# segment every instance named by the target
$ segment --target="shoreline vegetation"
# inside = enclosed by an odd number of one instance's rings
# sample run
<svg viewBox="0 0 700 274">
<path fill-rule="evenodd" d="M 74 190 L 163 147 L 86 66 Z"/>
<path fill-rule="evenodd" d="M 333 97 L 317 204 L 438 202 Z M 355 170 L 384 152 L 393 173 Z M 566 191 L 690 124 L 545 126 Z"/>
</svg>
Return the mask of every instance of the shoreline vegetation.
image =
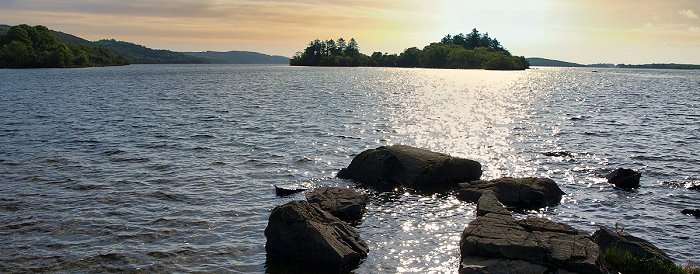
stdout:
<svg viewBox="0 0 700 274">
<path fill-rule="evenodd" d="M 488 33 L 480 33 L 477 29 L 473 29 L 469 34 L 447 35 L 438 42 L 431 43 L 422 49 L 415 47 L 406 48 L 401 54 L 394 54 L 375 52 L 370 56 L 360 53 L 358 44 L 353 37 L 348 41 L 341 37 L 337 41 L 330 39 L 323 41 L 317 39 L 309 43 L 308 47 L 301 52 L 297 52 L 290 60 L 290 66 L 322 66 L 345 67 L 405 67 L 466 69 L 507 70 L 523 70 L 529 68 L 529 64 L 524 56 L 512 56 L 510 52 L 504 48 L 496 38 L 491 38 Z"/>
<path fill-rule="evenodd" d="M 18 25 L 9 28 L 6 33 L 0 36 L 0 68 L 66 68 L 126 65 L 130 63 L 123 56 L 117 55 L 107 48 L 102 46 L 74 45 L 67 45 L 54 36 L 49 29 L 44 26 L 39 26 Z"/>
<path fill-rule="evenodd" d="M 111 39 L 103 39 L 96 41 L 90 41 L 70 34 L 48 29 L 47 27 L 39 25 L 35 26 L 23 25 L 12 26 L 0 24 L 0 68 L 67 68 L 138 64 L 288 64 L 289 57 L 269 55 L 256 52 L 238 51 L 218 52 L 214 51 L 196 52 L 179 52 L 162 49 L 153 49 L 133 43 Z"/>
</svg>

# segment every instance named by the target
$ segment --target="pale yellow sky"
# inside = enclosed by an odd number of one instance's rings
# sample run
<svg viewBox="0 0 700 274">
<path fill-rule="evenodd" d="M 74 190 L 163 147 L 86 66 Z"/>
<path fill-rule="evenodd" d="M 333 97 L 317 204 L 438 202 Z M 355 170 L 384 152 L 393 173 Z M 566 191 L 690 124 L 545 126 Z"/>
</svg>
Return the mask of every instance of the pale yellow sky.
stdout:
<svg viewBox="0 0 700 274">
<path fill-rule="evenodd" d="M 247 50 L 289 56 L 302 49 L 313 39 L 357 38 L 362 52 L 369 54 L 375 51 L 399 53 L 409 46 L 422 47 L 450 33 L 468 32 L 474 27 L 495 37 L 514 54 L 530 57 L 542 57 L 584 63 L 608 62 L 613 63 L 637 63 L 668 62 L 700 64 L 700 0 L 496 0 L 486 1 L 464 0 L 435 0 L 429 1 L 407 0 L 359 0 L 280 0 L 274 1 L 236 0 L 149 0 L 141 1 L 109 0 L 0 0 L 0 24 L 38 24 L 93 40 L 108 38 L 129 41 L 151 47 L 183 51 L 226 50 Z"/>
</svg>

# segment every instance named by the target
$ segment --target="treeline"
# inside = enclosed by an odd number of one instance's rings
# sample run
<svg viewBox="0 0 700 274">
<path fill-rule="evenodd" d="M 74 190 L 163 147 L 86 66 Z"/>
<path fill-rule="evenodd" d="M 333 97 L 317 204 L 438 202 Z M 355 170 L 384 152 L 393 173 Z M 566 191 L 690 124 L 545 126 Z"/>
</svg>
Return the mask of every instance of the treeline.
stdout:
<svg viewBox="0 0 700 274">
<path fill-rule="evenodd" d="M 488 33 L 481 34 L 478 30 L 474 29 L 468 34 L 447 35 L 438 42 L 432 43 L 422 49 L 415 47 L 408 48 L 399 54 L 393 54 L 374 52 L 370 57 L 359 52 L 359 46 L 353 37 L 347 44 L 342 37 L 335 41 L 331 39 L 325 41 L 313 40 L 305 50 L 294 55 L 290 61 L 292 66 L 355 66 L 398 67 L 447 68 L 504 70 L 521 70 L 529 68 L 529 63 L 524 57 L 512 56 L 500 43 L 497 39 L 489 37 Z"/>
<path fill-rule="evenodd" d="M 96 45 L 108 48 L 117 54 L 125 57 L 130 63 L 139 64 L 198 64 L 209 63 L 208 59 L 187 55 L 180 52 L 175 52 L 168 50 L 148 48 L 144 46 L 128 42 L 111 39 L 104 39 L 92 43 Z"/>
<path fill-rule="evenodd" d="M 128 64 L 127 60 L 123 57 L 115 54 L 107 48 L 100 46 L 95 47 L 83 45 L 67 45 L 54 36 L 49 29 L 43 26 L 29 26 L 24 24 L 10 27 L 5 34 L 0 35 L 0 68 L 59 68 L 80 67 L 124 65 Z"/>
<path fill-rule="evenodd" d="M 625 64 L 619 64 L 614 67 L 621 68 L 633 68 L 654 69 L 684 69 L 688 70 L 693 69 L 700 69 L 700 65 L 686 64 L 676 64 L 672 63 L 666 64 L 660 64 L 654 63 L 656 64 L 643 64 L 639 65 Z"/>
</svg>

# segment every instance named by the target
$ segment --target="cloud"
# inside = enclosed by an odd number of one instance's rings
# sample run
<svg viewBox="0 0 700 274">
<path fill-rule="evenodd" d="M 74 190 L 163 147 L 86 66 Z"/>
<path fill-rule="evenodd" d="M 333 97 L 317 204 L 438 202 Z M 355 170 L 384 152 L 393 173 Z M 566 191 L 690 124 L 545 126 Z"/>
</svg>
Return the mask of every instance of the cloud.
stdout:
<svg viewBox="0 0 700 274">
<path fill-rule="evenodd" d="M 689 9 L 684 9 L 686 10 L 681 10 L 677 13 L 680 15 L 690 19 L 697 19 L 700 17 L 696 14 L 695 14 L 693 10 Z"/>
<path fill-rule="evenodd" d="M 696 33 L 700 33 L 700 27 L 690 27 L 689 30 L 691 32 Z"/>
</svg>

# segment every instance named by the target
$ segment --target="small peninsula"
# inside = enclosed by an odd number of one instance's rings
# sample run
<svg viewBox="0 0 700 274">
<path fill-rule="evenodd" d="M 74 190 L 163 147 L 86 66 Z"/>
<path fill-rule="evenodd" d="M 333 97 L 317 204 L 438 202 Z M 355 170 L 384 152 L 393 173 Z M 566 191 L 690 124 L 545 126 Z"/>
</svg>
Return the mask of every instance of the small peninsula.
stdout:
<svg viewBox="0 0 700 274">
<path fill-rule="evenodd" d="M 318 39 L 311 41 L 305 50 L 294 55 L 290 61 L 291 66 L 329 66 L 352 67 L 362 66 L 373 67 L 410 67 L 433 68 L 472 69 L 501 70 L 523 70 L 529 68 L 529 62 L 522 56 L 514 56 L 500 44 L 496 38 L 491 38 L 488 33 L 480 33 L 477 29 L 473 29 L 469 34 L 447 35 L 438 42 L 431 43 L 422 49 L 415 47 L 406 48 L 401 54 L 391 54 L 379 52 L 375 52 L 370 56 L 360 53 L 357 41 L 353 37 L 348 41 L 340 37 L 337 41 L 331 39 L 323 41 Z"/>
</svg>

